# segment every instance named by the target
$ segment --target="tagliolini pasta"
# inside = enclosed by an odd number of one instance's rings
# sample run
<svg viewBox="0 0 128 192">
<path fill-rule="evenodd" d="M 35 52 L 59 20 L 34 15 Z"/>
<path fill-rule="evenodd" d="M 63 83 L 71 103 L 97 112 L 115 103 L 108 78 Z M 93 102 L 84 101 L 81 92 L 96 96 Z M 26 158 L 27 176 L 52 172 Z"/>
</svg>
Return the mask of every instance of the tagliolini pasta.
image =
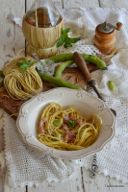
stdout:
<svg viewBox="0 0 128 192">
<path fill-rule="evenodd" d="M 78 110 L 77 110 L 73 107 L 68 107 L 64 108 L 60 105 L 56 103 L 51 103 L 46 106 L 41 115 L 37 126 L 37 137 L 40 142 L 50 147 L 51 147 L 62 150 L 79 150 L 87 147 L 94 143 L 98 137 L 99 134 L 102 126 L 102 119 L 97 115 L 91 115 L 90 117 L 86 117 L 80 114 Z"/>
<path fill-rule="evenodd" d="M 4 76 L 5 74 L 4 82 L 4 86 L 6 90 L 10 96 L 12 98 L 15 100 L 26 100 L 39 93 L 42 91 L 43 87 L 42 81 L 40 77 L 35 68 L 35 66 L 34 64 L 29 67 L 25 65 L 28 63 L 26 62 L 31 63 L 34 61 L 30 58 L 26 57 L 20 57 L 12 60 L 3 70 Z M 27 67 L 27 69 L 23 70 L 21 70 L 20 66 L 17 64 L 20 64 L 21 62 L 21 67 Z"/>
</svg>

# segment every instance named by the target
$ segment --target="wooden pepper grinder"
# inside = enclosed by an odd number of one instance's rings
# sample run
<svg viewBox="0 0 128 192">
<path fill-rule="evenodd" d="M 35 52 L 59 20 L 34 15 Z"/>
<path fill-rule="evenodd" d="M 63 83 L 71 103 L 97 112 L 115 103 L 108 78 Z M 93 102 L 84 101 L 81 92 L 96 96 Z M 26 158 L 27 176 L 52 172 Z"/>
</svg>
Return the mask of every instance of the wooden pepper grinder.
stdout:
<svg viewBox="0 0 128 192">
<path fill-rule="evenodd" d="M 121 29 L 123 24 L 121 22 L 117 22 L 115 27 L 111 24 L 106 22 L 103 23 L 98 25 L 95 30 L 94 43 L 95 46 L 104 54 L 111 54 L 115 51 L 116 51 L 115 45 L 116 41 L 116 32 L 120 30 Z"/>
</svg>

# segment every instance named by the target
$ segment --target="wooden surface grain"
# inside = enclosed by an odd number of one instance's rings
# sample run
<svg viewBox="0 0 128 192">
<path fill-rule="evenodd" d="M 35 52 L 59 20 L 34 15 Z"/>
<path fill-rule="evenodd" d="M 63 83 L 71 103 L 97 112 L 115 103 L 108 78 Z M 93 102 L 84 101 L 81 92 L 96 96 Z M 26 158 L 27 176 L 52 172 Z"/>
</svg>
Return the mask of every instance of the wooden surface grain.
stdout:
<svg viewBox="0 0 128 192">
<path fill-rule="evenodd" d="M 7 185 L 6 178 L 6 166 L 1 165 L 0 168 L 0 192 L 43 192 L 41 191 L 50 192 L 106 192 L 128 192 L 128 185 L 123 185 L 119 182 L 114 179 L 109 178 L 111 177 L 106 177 L 102 175 L 97 175 L 94 180 L 89 177 L 89 172 L 83 168 L 80 168 L 75 176 L 61 183 L 54 183 L 48 184 L 47 182 L 43 182 L 40 186 L 36 187 L 37 188 L 27 186 L 22 188 L 11 188 Z M 31 6 L 34 0 L 0 0 L 0 10 L 1 8 L 0 17 L 0 54 L 0 68 L 5 63 L 21 49 L 25 47 L 25 41 L 21 29 L 14 25 L 8 20 L 8 15 L 12 14 L 16 16 L 23 16 L 26 9 L 28 10 Z M 54 0 L 55 5 L 58 7 L 70 8 L 73 7 L 110 7 L 123 7 L 128 8 L 128 0 Z M 1 128 L 0 130 L 0 153 L 0 157 L 3 156 L 3 151 L 2 153 L 4 147 L 3 142 L 3 133 Z"/>
<path fill-rule="evenodd" d="M 111 8 L 115 7 L 122 8 L 128 8 L 128 1 L 126 0 L 101 0 L 99 1 L 102 8 L 103 7 L 107 7 Z"/>
<path fill-rule="evenodd" d="M 24 14 L 25 6 L 25 1 L 23 0 L 12 0 L 10 1 L 0 0 L 0 68 L 6 63 L 15 55 L 17 54 L 18 50 L 19 50 L 25 46 L 25 41 L 23 37 L 22 32 L 21 30 L 11 23 L 9 19 L 11 15 L 15 15 L 20 16 Z M 5 182 L 6 166 L 2 167 L 4 166 L 0 165 L 0 192 L 8 191 L 5 189 L 6 187 Z M 3 131 L 4 130 L 0 129 L 0 156 L 2 155 L 1 151 L 3 150 Z M 24 192 L 25 191 L 24 189 L 20 192 Z M 11 192 L 11 190 L 9 187 L 9 192 Z M 13 192 L 14 192 L 14 189 L 12 189 Z"/>
<path fill-rule="evenodd" d="M 78 7 L 76 8 L 81 7 L 98 7 L 99 5 L 99 4 L 98 0 L 63 0 L 64 4 L 64 8 L 65 8 Z"/>
</svg>

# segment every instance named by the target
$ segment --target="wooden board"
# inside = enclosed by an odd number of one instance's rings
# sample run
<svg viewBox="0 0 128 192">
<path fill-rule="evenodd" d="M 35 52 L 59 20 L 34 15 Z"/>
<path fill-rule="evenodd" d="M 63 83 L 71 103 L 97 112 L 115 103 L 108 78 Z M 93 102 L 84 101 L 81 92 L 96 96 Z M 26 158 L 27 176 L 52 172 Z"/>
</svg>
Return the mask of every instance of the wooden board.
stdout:
<svg viewBox="0 0 128 192">
<path fill-rule="evenodd" d="M 92 1 L 88 0 L 63 0 L 64 2 L 64 8 L 70 8 L 73 7 L 78 8 L 82 7 L 80 8 L 93 7 L 98 7 L 99 5 L 98 0 L 92 0 L 94 1 L 90 0 Z"/>
<path fill-rule="evenodd" d="M 15 5 L 17 1 L 18 0 L 12 0 L 11 3 L 7 3 L 7 1 L 4 1 L 0 0 L 0 4 L 2 12 L 2 13 L 0 17 L 0 32 L 1 36 L 0 41 L 0 67 L 9 60 L 12 56 L 16 55 L 21 48 L 24 48 L 24 43 L 25 41 L 23 37 L 22 31 L 16 26 L 12 24 L 12 22 L 7 18 L 11 16 L 9 15 L 22 16 L 24 13 L 24 2 L 23 0 L 19 0 L 19 5 L 17 8 Z"/>
<path fill-rule="evenodd" d="M 120 8 L 124 8 L 128 9 L 128 0 L 99 0 L 100 4 L 101 7 L 105 7 L 114 8 L 115 7 L 116 9 L 116 7 Z"/>
<path fill-rule="evenodd" d="M 26 9 L 29 10 L 33 4 L 34 2 L 34 0 L 26 0 Z M 56 7 L 61 8 L 62 7 L 61 0 L 52 0 L 54 4 Z"/>
<path fill-rule="evenodd" d="M 65 181 L 57 183 L 53 182 L 55 183 L 49 183 L 49 184 L 46 182 L 44 182 L 39 186 L 35 188 L 34 187 L 32 188 L 28 188 L 28 191 L 31 192 L 84 192 L 84 189 L 82 183 L 81 169 L 79 168 L 77 172 L 73 177 L 69 178 Z"/>
</svg>

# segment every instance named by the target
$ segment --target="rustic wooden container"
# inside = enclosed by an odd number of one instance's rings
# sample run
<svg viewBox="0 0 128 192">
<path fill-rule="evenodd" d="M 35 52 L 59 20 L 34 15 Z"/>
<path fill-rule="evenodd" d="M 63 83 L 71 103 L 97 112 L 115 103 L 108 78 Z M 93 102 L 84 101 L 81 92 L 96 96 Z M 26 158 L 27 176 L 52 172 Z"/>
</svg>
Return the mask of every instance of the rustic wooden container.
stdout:
<svg viewBox="0 0 128 192">
<path fill-rule="evenodd" d="M 116 46 L 115 48 L 116 42 L 116 35 L 117 31 L 119 31 L 122 27 L 122 23 L 118 22 L 117 24 L 116 22 L 116 26 L 114 26 L 109 23 L 104 22 L 106 23 L 100 24 L 98 25 L 95 30 L 95 35 L 93 41 L 94 45 L 104 54 L 111 54 L 116 51 Z"/>
<path fill-rule="evenodd" d="M 30 24 L 26 21 L 26 16 L 24 16 L 23 21 L 22 28 L 23 32 L 28 44 L 27 49 L 28 54 L 32 54 L 35 53 L 41 58 L 45 58 L 55 54 L 57 50 L 56 45 L 55 45 L 61 34 L 61 29 L 63 26 L 63 20 L 61 17 L 57 25 L 54 27 L 43 28 L 34 26 Z"/>
</svg>

